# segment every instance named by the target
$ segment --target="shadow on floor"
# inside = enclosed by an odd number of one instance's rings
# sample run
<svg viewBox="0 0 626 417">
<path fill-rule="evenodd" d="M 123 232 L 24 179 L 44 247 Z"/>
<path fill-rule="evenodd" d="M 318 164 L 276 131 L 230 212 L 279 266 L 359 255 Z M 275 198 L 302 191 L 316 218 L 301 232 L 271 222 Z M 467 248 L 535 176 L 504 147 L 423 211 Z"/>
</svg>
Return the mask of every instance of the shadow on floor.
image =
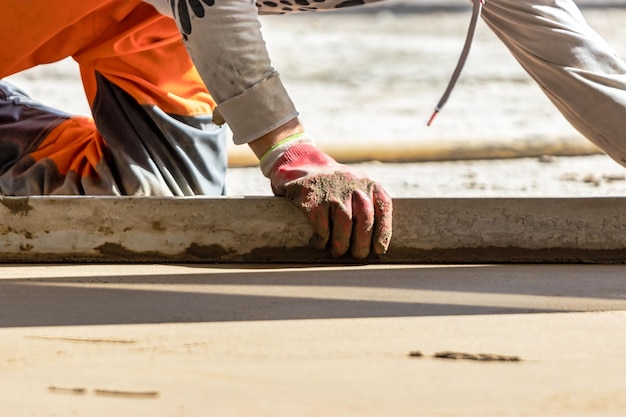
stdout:
<svg viewBox="0 0 626 417">
<path fill-rule="evenodd" d="M 0 327 L 89 325 L 151 323 L 185 323 L 239 321 L 431 316 L 613 310 L 626 309 L 626 278 L 624 266 L 613 265 L 494 265 L 441 267 L 413 266 L 390 268 L 347 267 L 343 268 L 289 268 L 227 269 L 223 266 L 189 266 L 188 273 L 168 273 L 152 275 L 57 277 L 30 279 L 0 279 Z"/>
</svg>

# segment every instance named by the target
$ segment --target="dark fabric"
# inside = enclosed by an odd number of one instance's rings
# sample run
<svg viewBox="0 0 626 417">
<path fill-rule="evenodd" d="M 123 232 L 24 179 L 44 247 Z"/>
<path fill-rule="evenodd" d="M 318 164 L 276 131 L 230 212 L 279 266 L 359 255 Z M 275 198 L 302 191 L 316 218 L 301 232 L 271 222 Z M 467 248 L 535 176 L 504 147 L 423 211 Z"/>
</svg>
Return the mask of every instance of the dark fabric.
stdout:
<svg viewBox="0 0 626 417">
<path fill-rule="evenodd" d="M 226 136 L 225 128 L 212 124 L 211 115 L 197 116 L 186 116 L 168 115 L 155 106 L 139 105 L 131 96 L 99 74 L 97 74 L 98 93 L 92 107 L 93 116 L 99 131 L 108 144 L 111 170 L 117 178 L 117 182 L 122 194 L 133 195 L 173 195 L 182 196 L 205 195 L 221 195 L 225 193 L 225 176 L 227 167 Z"/>
<path fill-rule="evenodd" d="M 63 177 L 49 160 L 37 165 L 29 153 L 37 148 L 50 131 L 68 119 L 70 115 L 47 107 L 29 97 L 17 87 L 0 79 L 0 195 L 38 195 L 50 193 L 63 183 Z"/>
<path fill-rule="evenodd" d="M 226 129 L 214 125 L 210 115 L 198 116 L 184 116 L 168 115 L 155 106 L 142 106 L 121 89 L 99 76 L 99 90 L 93 108 L 96 125 L 105 142 L 103 158 L 80 163 L 91 165 L 86 176 L 72 170 L 62 174 L 52 158 L 43 157 L 35 160 L 31 154 L 37 150 L 52 130 L 69 121 L 71 125 L 74 119 L 69 115 L 32 100 L 18 88 L 0 80 L 0 195 L 91 195 L 186 196 L 203 195 L 216 196 L 225 194 L 225 178 L 227 163 Z M 84 140 L 84 135 L 70 136 L 75 132 L 68 130 L 60 133 L 68 144 Z M 93 124 L 76 132 L 97 135 Z"/>
</svg>

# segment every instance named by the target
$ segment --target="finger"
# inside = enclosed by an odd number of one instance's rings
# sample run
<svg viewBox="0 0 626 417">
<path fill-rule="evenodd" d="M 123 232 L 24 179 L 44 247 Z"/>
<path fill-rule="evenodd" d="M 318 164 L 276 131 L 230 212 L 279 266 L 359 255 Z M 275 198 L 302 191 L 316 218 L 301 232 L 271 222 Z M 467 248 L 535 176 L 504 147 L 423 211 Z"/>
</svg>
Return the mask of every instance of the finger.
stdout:
<svg viewBox="0 0 626 417">
<path fill-rule="evenodd" d="M 348 195 L 347 201 L 341 201 L 335 200 L 331 201 L 330 212 L 331 217 L 330 221 L 332 225 L 331 230 L 331 245 L 330 249 L 332 256 L 339 257 L 347 253 L 350 247 L 350 243 L 352 231 L 352 206 L 351 199 Z"/>
<path fill-rule="evenodd" d="M 351 242 L 351 253 L 354 258 L 359 259 L 364 259 L 369 255 L 372 245 L 373 228 L 375 219 L 375 213 L 373 203 L 367 194 L 360 190 L 355 190 L 352 197 L 352 218 L 353 226 Z"/>
<path fill-rule="evenodd" d="M 374 207 L 375 219 L 373 234 L 373 240 L 372 245 L 374 253 L 379 254 L 383 254 L 387 252 L 390 244 L 392 233 L 392 222 L 393 206 L 391 197 L 388 195 L 382 187 L 377 184 L 373 187 L 372 194 L 372 199 Z"/>
<path fill-rule="evenodd" d="M 289 200 L 305 214 L 312 228 L 312 235 L 309 244 L 316 249 L 323 250 L 327 247 L 330 236 L 330 207 L 327 201 L 320 203 L 316 196 L 306 184 L 300 181 L 293 181 L 285 186 L 285 197 Z"/>
<path fill-rule="evenodd" d="M 310 240 L 310 245 L 316 249 L 323 250 L 327 248 L 330 236 L 330 207 L 327 203 L 315 206 L 305 211 L 312 228 L 313 234 Z"/>
</svg>

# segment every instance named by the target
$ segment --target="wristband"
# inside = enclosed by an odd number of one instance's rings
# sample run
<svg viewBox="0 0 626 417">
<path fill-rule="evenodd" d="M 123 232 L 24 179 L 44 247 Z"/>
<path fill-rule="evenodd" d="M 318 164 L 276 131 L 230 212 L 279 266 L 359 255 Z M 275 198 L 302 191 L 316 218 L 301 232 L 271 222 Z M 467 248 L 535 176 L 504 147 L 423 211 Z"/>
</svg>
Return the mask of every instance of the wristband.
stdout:
<svg viewBox="0 0 626 417">
<path fill-rule="evenodd" d="M 269 178 L 271 171 L 275 164 L 286 151 L 295 144 L 304 143 L 313 143 L 313 141 L 304 131 L 290 136 L 273 145 L 260 159 L 260 168 L 264 175 Z"/>
</svg>

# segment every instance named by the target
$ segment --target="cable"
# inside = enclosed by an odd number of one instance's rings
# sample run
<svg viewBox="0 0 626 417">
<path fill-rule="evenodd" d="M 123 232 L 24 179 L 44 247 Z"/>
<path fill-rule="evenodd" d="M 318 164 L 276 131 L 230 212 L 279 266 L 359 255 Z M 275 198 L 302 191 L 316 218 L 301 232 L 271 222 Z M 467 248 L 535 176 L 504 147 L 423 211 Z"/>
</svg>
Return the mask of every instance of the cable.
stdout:
<svg viewBox="0 0 626 417">
<path fill-rule="evenodd" d="M 444 93 L 436 106 L 434 111 L 427 123 L 427 127 L 431 125 L 437 115 L 446 103 L 459 78 L 470 51 L 476 28 L 478 20 L 480 17 L 485 0 L 472 0 L 473 4 L 472 16 L 470 22 L 464 46 L 455 69 Z"/>
</svg>

